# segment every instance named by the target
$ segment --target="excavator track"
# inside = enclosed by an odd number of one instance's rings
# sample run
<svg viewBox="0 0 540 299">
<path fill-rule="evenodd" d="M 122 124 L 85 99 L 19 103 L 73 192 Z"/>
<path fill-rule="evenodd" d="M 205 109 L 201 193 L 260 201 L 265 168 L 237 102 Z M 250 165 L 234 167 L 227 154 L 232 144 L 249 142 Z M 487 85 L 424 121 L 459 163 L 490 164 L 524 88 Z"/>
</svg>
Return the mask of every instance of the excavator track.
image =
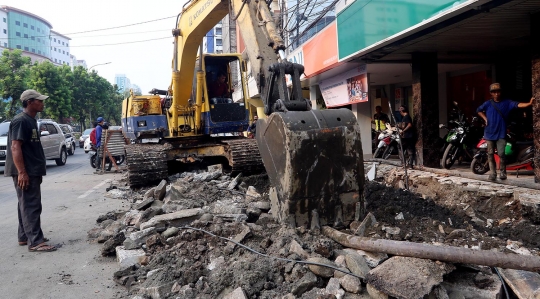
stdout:
<svg viewBox="0 0 540 299">
<path fill-rule="evenodd" d="M 152 144 L 131 144 L 125 146 L 127 167 L 128 169 L 128 182 L 131 187 L 142 186 L 167 178 L 168 174 L 167 155 L 168 145 Z"/>
<path fill-rule="evenodd" d="M 259 173 L 264 171 L 264 167 L 258 147 L 256 139 L 238 139 L 234 140 L 227 140 L 222 142 L 229 146 L 228 150 L 229 158 L 229 163 L 232 168 L 232 173 Z"/>
</svg>

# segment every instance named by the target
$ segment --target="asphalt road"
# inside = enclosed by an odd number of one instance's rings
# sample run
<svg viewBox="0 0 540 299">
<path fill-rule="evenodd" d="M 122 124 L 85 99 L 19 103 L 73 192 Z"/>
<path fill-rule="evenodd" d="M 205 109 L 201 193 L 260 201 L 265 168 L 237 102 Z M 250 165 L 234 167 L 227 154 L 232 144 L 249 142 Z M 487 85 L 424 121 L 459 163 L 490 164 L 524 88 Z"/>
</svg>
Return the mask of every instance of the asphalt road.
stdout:
<svg viewBox="0 0 540 299">
<path fill-rule="evenodd" d="M 99 215 L 128 205 L 125 201 L 103 197 L 110 181 L 120 179 L 122 174 L 109 173 L 101 175 L 93 174 L 94 169 L 90 167 L 88 155 L 81 149 L 77 148 L 74 156 L 69 156 L 65 166 L 57 166 L 54 161 L 47 161 L 47 173 L 41 186 L 43 210 L 41 218 L 42 228 L 46 237 L 50 239 L 50 244 L 56 244 L 61 247 L 56 252 L 42 253 L 27 252 L 27 246 L 17 246 L 17 200 L 12 178 L 3 176 L 4 168 L 0 165 L 0 229 L 0 298 L 111 298 L 120 290 L 112 280 L 112 273 L 117 270 L 117 264 L 113 258 L 104 258 L 99 255 L 100 245 L 87 243 L 87 231 L 95 226 L 95 220 Z"/>
</svg>

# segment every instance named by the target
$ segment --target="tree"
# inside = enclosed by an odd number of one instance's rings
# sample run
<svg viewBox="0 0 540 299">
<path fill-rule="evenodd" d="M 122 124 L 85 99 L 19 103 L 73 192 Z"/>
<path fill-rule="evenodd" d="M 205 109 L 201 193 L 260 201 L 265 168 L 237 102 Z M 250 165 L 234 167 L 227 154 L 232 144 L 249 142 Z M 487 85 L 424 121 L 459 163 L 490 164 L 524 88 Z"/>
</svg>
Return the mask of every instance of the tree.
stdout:
<svg viewBox="0 0 540 299">
<path fill-rule="evenodd" d="M 5 49 L 0 58 L 0 84 L 1 98 L 7 100 L 11 99 L 5 113 L 7 118 L 11 119 L 16 113 L 21 106 L 20 97 L 23 91 L 27 89 L 29 70 L 31 62 L 30 57 L 22 57 L 22 51 L 17 49 L 12 51 Z"/>
<path fill-rule="evenodd" d="M 55 119 L 61 122 L 65 118 L 71 116 L 72 110 L 72 93 L 69 82 L 71 75 L 71 71 L 69 67 L 65 65 L 61 66 L 56 66 L 50 62 L 46 61 L 41 63 L 37 63 L 33 65 L 30 71 L 30 86 L 34 89 L 41 93 L 49 96 L 46 102 L 44 111 L 41 116 L 44 117 Z"/>
</svg>

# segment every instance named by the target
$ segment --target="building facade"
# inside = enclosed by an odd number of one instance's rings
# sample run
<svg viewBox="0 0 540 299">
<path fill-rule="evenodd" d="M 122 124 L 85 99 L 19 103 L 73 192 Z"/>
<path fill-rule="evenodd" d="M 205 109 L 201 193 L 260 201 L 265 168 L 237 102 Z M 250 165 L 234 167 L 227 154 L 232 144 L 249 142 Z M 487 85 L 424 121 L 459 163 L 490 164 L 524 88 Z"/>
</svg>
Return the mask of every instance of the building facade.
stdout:
<svg viewBox="0 0 540 299">
<path fill-rule="evenodd" d="M 0 28 L 0 47 L 7 49 L 18 49 L 22 51 L 24 56 L 30 57 L 33 62 L 49 61 L 57 65 L 72 65 L 70 55 L 70 38 L 52 30 L 52 24 L 43 18 L 35 14 L 23 10 L 8 6 L 0 6 Z"/>
<path fill-rule="evenodd" d="M 115 84 L 116 84 L 118 88 L 120 93 L 124 93 L 125 91 L 129 91 L 131 87 L 132 86 L 129 78 L 124 74 L 116 74 L 115 77 Z"/>
<path fill-rule="evenodd" d="M 203 43 L 203 53 L 213 53 L 218 54 L 223 53 L 223 21 L 221 21 L 208 32 L 204 38 Z"/>
</svg>

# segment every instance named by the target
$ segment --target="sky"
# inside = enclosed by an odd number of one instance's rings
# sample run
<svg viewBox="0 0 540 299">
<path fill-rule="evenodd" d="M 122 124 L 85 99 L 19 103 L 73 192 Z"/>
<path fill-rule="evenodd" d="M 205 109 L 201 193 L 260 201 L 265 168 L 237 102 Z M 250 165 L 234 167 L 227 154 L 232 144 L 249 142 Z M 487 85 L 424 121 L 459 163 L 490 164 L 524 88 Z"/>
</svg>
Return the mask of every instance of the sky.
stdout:
<svg viewBox="0 0 540 299">
<path fill-rule="evenodd" d="M 156 0 L 152 1 L 134 0 L 73 0 L 0 0 L 0 5 L 5 5 L 21 9 L 39 16 L 51 23 L 54 30 L 71 38 L 70 47 L 70 52 L 80 60 L 86 60 L 88 68 L 98 65 L 92 68 L 101 76 L 114 83 L 115 74 L 125 74 L 130 80 L 132 84 L 137 84 L 145 95 L 153 88 L 167 89 L 171 80 L 171 67 L 173 48 L 173 39 L 171 31 L 175 26 L 176 18 L 186 0 Z M 163 18 L 167 19 L 117 29 L 75 34 L 70 33 L 127 25 L 154 20 Z M 135 41 L 146 41 L 136 43 L 105 46 L 92 46 L 97 45 L 132 42 Z M 110 64 L 96 65 L 109 62 Z"/>
</svg>

